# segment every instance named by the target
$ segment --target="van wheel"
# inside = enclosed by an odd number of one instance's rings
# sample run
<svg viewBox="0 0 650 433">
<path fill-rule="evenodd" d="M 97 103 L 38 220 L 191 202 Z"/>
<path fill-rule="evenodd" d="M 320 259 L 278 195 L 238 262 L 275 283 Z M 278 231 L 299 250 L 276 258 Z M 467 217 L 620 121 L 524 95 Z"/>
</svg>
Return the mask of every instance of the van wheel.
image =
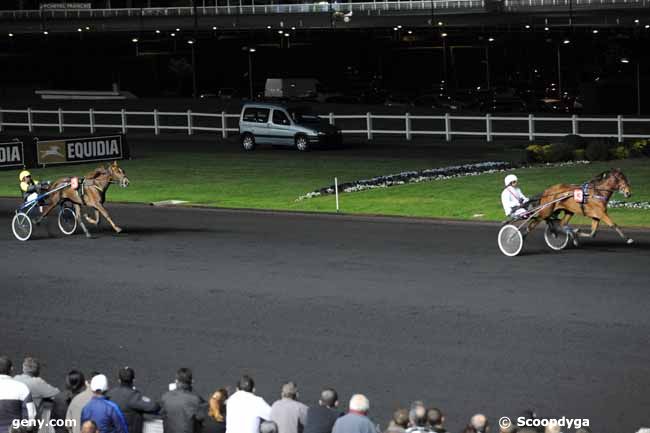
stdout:
<svg viewBox="0 0 650 433">
<path fill-rule="evenodd" d="M 296 148 L 300 151 L 304 152 L 309 150 L 309 143 L 308 138 L 304 135 L 301 134 L 296 136 L 295 142 Z"/>
<path fill-rule="evenodd" d="M 242 135 L 241 139 L 241 143 L 243 150 L 247 151 L 251 151 L 254 150 L 255 146 L 255 139 L 253 135 L 249 133 L 246 133 Z"/>
</svg>

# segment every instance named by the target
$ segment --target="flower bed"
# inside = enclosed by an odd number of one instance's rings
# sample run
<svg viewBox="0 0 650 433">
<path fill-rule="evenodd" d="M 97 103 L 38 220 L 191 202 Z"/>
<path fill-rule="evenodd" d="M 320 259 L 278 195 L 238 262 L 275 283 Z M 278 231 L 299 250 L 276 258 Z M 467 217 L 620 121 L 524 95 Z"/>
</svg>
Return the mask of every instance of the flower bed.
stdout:
<svg viewBox="0 0 650 433">
<path fill-rule="evenodd" d="M 338 185 L 339 193 L 347 193 L 414 183 L 442 180 L 461 177 L 474 176 L 491 173 L 502 172 L 509 170 L 533 167 L 530 165 L 519 166 L 508 162 L 497 161 L 451 166 L 439 168 L 427 169 L 419 171 L 410 171 L 367 179 L 359 180 L 351 182 L 342 183 Z M 335 185 L 329 186 L 313 191 L 299 197 L 296 201 L 327 195 L 335 194 Z M 589 164 L 589 161 L 566 161 L 568 162 L 540 164 L 544 167 L 557 167 L 580 164 Z"/>
<path fill-rule="evenodd" d="M 636 202 L 627 202 L 615 200 L 610 200 L 608 204 L 608 208 L 622 208 L 633 209 L 650 210 L 650 202 L 646 201 Z"/>
</svg>

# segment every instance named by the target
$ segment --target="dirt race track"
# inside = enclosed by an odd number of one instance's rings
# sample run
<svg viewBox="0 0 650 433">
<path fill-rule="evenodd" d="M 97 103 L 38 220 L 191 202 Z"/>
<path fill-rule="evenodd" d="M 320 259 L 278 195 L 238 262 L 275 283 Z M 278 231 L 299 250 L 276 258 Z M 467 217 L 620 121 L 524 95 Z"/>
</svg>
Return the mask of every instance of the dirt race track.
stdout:
<svg viewBox="0 0 650 433">
<path fill-rule="evenodd" d="M 528 239 L 524 255 L 510 260 L 501 254 L 496 245 L 497 225 L 399 219 L 172 208 L 109 204 L 109 209 L 126 232 L 115 236 L 103 225 L 90 241 L 79 235 L 62 239 L 53 222 L 37 228 L 31 241 L 17 242 L 10 231 L 10 217 L 17 200 L 1 199 L 0 204 L 0 247 L 3 253 L 0 314 L 1 350 L 17 360 L 30 353 L 46 361 L 44 376 L 59 386 L 69 368 L 100 369 L 114 378 L 116 369 L 127 364 L 136 370 L 138 386 L 151 396 L 159 397 L 179 366 L 193 367 L 196 389 L 204 395 L 222 385 L 232 385 L 244 371 L 257 378 L 259 393 L 270 401 L 277 399 L 282 381 L 293 379 L 301 386 L 301 399 L 312 405 L 321 386 L 335 386 L 345 400 L 359 390 L 370 396 L 372 418 L 384 427 L 393 409 L 418 398 L 446 410 L 449 427 L 456 432 L 473 412 L 482 411 L 493 421 L 532 408 L 545 417 L 589 418 L 594 432 L 625 433 L 650 425 L 650 293 L 648 286 L 650 231 L 629 231 L 637 244 L 627 247 L 608 229 L 579 248 L 557 253 L 545 247 L 540 231 Z"/>
</svg>

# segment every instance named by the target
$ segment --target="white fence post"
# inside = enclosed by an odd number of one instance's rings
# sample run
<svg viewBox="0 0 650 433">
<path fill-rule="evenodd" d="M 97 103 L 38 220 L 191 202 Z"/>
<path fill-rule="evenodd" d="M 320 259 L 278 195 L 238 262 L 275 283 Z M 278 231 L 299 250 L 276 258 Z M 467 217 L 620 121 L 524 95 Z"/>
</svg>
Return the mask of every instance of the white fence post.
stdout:
<svg viewBox="0 0 650 433">
<path fill-rule="evenodd" d="M 367 112 L 366 114 L 367 128 L 367 138 L 368 140 L 372 140 L 373 136 L 372 129 L 372 116 L 370 112 Z"/>
<path fill-rule="evenodd" d="M 222 138 L 225 139 L 228 137 L 227 125 L 227 121 L 226 112 L 224 111 L 222 111 L 221 116 L 221 124 Z"/>
<path fill-rule="evenodd" d="M 160 129 L 159 120 L 159 116 L 158 109 L 154 109 L 153 114 L 154 125 L 154 129 L 155 135 L 159 135 Z"/>
<path fill-rule="evenodd" d="M 126 111 L 125 109 L 121 109 L 121 123 L 122 133 L 125 134 L 127 133 L 127 124 Z"/>
<path fill-rule="evenodd" d="M 338 182 L 337 177 L 334 178 L 335 184 L 335 188 L 336 206 L 336 211 L 339 212 L 339 199 Z"/>
<path fill-rule="evenodd" d="M 488 112 L 485 117 L 486 121 L 486 138 L 487 142 L 492 142 L 492 121 L 491 116 Z"/>
<path fill-rule="evenodd" d="M 58 111 L 58 125 L 59 133 L 63 133 L 64 129 L 64 120 L 62 107 L 61 109 L 59 106 Z"/>
<path fill-rule="evenodd" d="M 578 122 L 578 118 L 577 115 L 573 114 L 571 119 L 572 125 L 572 134 L 575 135 L 579 134 Z"/>
<path fill-rule="evenodd" d="M 450 142 L 452 137 L 451 128 L 451 122 L 450 118 L 449 113 L 445 113 L 445 138 L 447 142 Z"/>
<path fill-rule="evenodd" d="M 329 114 L 329 123 L 333 125 L 335 124 L 335 120 L 334 115 L 331 111 Z"/>
<path fill-rule="evenodd" d="M 95 120 L 94 111 L 91 107 L 89 110 L 89 119 L 90 133 L 93 134 L 95 133 Z"/>
<path fill-rule="evenodd" d="M 534 116 L 531 114 L 529 114 L 528 119 L 529 140 L 528 141 L 533 142 L 535 138 L 535 131 Z"/>
<path fill-rule="evenodd" d="M 192 135 L 192 114 L 191 110 L 188 109 L 187 112 L 187 125 L 188 135 Z"/>
<path fill-rule="evenodd" d="M 623 142 L 623 136 L 624 132 L 623 127 L 623 118 L 620 114 L 617 117 L 617 134 L 618 142 L 621 143 Z"/>
<path fill-rule="evenodd" d="M 410 113 L 406 112 L 408 113 L 405 113 L 405 126 L 406 140 L 410 141 L 411 139 L 411 124 Z"/>
<path fill-rule="evenodd" d="M 27 108 L 27 115 L 28 125 L 28 129 L 30 133 L 33 132 L 33 128 L 32 113 L 31 108 Z"/>
</svg>

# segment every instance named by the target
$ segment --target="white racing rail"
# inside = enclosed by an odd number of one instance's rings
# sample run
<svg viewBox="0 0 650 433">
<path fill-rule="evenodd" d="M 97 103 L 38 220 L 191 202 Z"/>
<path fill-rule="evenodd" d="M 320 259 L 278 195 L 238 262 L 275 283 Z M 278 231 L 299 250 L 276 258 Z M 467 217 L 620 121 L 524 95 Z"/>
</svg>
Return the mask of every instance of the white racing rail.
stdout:
<svg viewBox="0 0 650 433">
<path fill-rule="evenodd" d="M 502 116 L 489 114 L 468 116 L 446 114 L 442 115 L 397 115 L 375 114 L 369 113 L 349 115 L 323 114 L 322 118 L 340 127 L 345 135 L 364 135 L 370 140 L 377 135 L 401 136 L 409 141 L 414 136 L 439 136 L 450 142 L 454 137 L 471 136 L 480 137 L 490 142 L 499 137 L 517 137 L 527 139 L 532 142 L 541 137 L 559 137 L 572 134 L 595 138 L 615 138 L 620 142 L 632 138 L 650 138 L 650 119 L 637 117 L 585 117 L 576 115 L 563 117 L 526 115 L 522 116 Z M 0 108 L 0 133 L 9 128 L 26 128 L 32 134 L 36 128 L 56 128 L 60 134 L 69 128 L 86 129 L 93 135 L 99 129 L 110 129 L 120 131 L 125 134 L 130 130 L 148 130 L 157 135 L 165 131 L 181 131 L 191 135 L 200 132 L 217 133 L 226 139 L 229 134 L 238 132 L 239 114 L 195 112 L 191 110 L 171 112 L 167 111 L 136 111 L 123 109 L 118 111 L 100 110 L 76 110 L 4 109 Z"/>
</svg>

